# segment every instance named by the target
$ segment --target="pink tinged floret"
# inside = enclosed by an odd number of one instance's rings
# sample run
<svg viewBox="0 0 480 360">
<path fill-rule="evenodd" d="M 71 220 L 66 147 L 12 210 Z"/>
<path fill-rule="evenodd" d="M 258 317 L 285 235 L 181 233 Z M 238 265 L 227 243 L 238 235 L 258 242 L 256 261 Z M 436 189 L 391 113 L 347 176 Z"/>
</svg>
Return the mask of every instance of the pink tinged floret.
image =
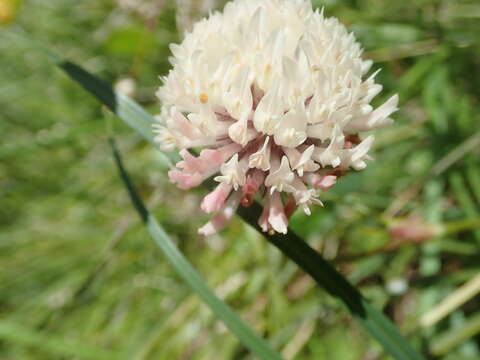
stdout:
<svg viewBox="0 0 480 360">
<path fill-rule="evenodd" d="M 177 170 L 172 170 L 168 172 L 170 180 L 177 185 L 180 189 L 187 190 L 200 185 L 204 181 L 203 176 L 199 173 L 185 173 L 181 171 Z"/>
<path fill-rule="evenodd" d="M 232 194 L 227 201 L 224 208 L 205 225 L 198 230 L 199 234 L 203 235 L 208 236 L 212 235 L 220 231 L 226 227 L 228 223 L 232 220 L 240 203 L 242 193 L 237 191 Z"/>
<path fill-rule="evenodd" d="M 337 180 L 337 176 L 333 175 L 325 175 L 318 173 L 308 173 L 304 175 L 303 180 L 310 184 L 313 188 L 318 189 L 324 191 L 326 191 L 330 189 L 336 184 Z"/>
<path fill-rule="evenodd" d="M 203 134 L 181 113 L 178 110 L 174 109 L 172 111 L 172 117 L 167 123 L 169 128 L 177 132 L 181 135 L 191 140 L 196 140 L 202 138 Z"/>
<path fill-rule="evenodd" d="M 268 206 L 269 206 L 267 201 L 265 200 L 264 204 L 263 205 L 263 210 L 258 220 L 258 224 L 264 233 L 265 232 L 271 232 L 269 227 L 268 220 L 269 210 Z"/>
<path fill-rule="evenodd" d="M 234 154 L 238 152 L 242 149 L 241 145 L 233 143 L 224 146 L 218 149 L 213 150 L 211 149 L 205 149 L 200 153 L 200 157 L 205 164 L 207 164 L 206 166 L 214 164 L 215 167 L 219 166 L 231 158 Z"/>
<path fill-rule="evenodd" d="M 267 197 L 263 212 L 259 219 L 259 225 L 263 231 L 271 233 L 276 232 L 286 234 L 288 230 L 288 221 L 282 201 L 279 192 L 275 192 L 272 194 L 268 194 Z"/>
<path fill-rule="evenodd" d="M 265 177 L 265 172 L 255 169 L 248 174 L 244 186 L 242 187 L 243 195 L 241 202 L 241 206 L 248 207 L 252 205 L 256 194 L 262 185 L 264 181 Z"/>
<path fill-rule="evenodd" d="M 208 194 L 202 201 L 201 208 L 204 212 L 208 213 L 212 213 L 220 210 L 223 206 L 227 198 L 231 192 L 234 186 L 228 184 L 220 183 L 215 190 Z"/>
<path fill-rule="evenodd" d="M 176 165 L 177 169 L 169 171 L 169 176 L 172 182 L 176 184 L 182 189 L 189 189 L 200 185 L 204 180 L 218 172 L 220 165 L 230 158 L 235 153 L 241 149 L 241 146 L 237 144 L 230 144 L 215 150 L 207 149 L 202 151 L 199 157 L 196 157 L 184 149 L 180 151 L 183 161 L 178 162 Z"/>
<path fill-rule="evenodd" d="M 335 185 L 337 181 L 337 177 L 332 175 L 328 175 L 328 176 L 321 177 L 323 178 L 317 183 L 316 183 L 314 187 L 323 191 L 326 191 L 330 189 Z"/>
<path fill-rule="evenodd" d="M 291 196 L 288 196 L 284 209 L 287 219 L 290 219 L 293 214 L 294 214 L 298 207 L 297 203 L 294 196 L 290 195 Z"/>
</svg>

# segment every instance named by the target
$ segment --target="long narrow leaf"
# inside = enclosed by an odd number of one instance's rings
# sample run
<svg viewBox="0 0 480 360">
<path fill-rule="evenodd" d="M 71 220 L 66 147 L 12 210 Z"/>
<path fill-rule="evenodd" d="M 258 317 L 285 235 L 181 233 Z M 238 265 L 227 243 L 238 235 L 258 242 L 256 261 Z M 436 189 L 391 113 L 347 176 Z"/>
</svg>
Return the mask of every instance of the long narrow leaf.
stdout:
<svg viewBox="0 0 480 360">
<path fill-rule="evenodd" d="M 138 132 L 149 141 L 153 141 L 153 135 L 151 130 L 151 126 L 153 121 L 152 117 L 141 107 L 128 97 L 116 91 L 107 83 L 91 74 L 74 64 L 68 61 L 64 61 L 57 64 L 88 91 L 93 94 L 106 106 L 119 117 Z"/>
<path fill-rule="evenodd" d="M 355 318 L 367 329 L 370 334 L 380 342 L 386 351 L 399 360 L 419 360 L 423 358 L 407 342 L 390 320 L 371 306 L 355 288 L 333 267 L 305 242 L 290 230 L 287 236 L 277 235 L 265 237 L 300 267 L 316 280 L 317 284 L 330 294 L 340 299 L 346 306 Z M 61 66 L 73 78 L 105 104 L 111 107 L 113 90 L 97 90 L 98 79 L 76 65 L 65 61 Z M 145 124 L 145 112 L 140 116 L 137 110 L 130 109 L 135 103 L 131 100 L 123 102 L 124 97 L 117 97 L 112 110 L 123 120 L 135 129 L 141 124 Z M 256 220 L 261 212 L 260 205 L 256 204 L 248 209 L 241 208 L 238 213 L 252 226 L 259 230 Z M 146 139 L 151 141 L 151 136 L 141 133 Z M 128 111 L 118 111 L 119 107 Z M 109 86 L 102 82 L 103 86 Z"/>
<path fill-rule="evenodd" d="M 153 138 L 152 125 L 154 121 L 153 117 L 134 101 L 125 95 L 113 89 L 113 87 L 106 82 L 88 72 L 74 63 L 67 61 L 57 61 L 56 64 L 61 68 L 73 79 L 85 89 L 96 97 L 102 104 L 106 106 L 115 114 L 128 125 L 135 130 L 148 141 L 153 143 Z M 170 162 L 175 162 L 179 159 L 175 153 L 162 153 Z"/>
<path fill-rule="evenodd" d="M 114 141 L 110 140 L 111 145 L 115 160 L 117 166 L 121 177 L 127 189 L 133 204 L 149 232 L 156 244 L 163 252 L 170 263 L 181 277 L 204 302 L 211 309 L 213 313 L 221 319 L 233 334 L 248 348 L 262 359 L 268 359 L 277 360 L 281 358 L 267 343 L 253 332 L 250 327 L 243 322 L 226 304 L 217 297 L 204 281 L 200 275 L 180 252 L 173 243 L 167 234 L 152 215 L 147 210 L 142 200 L 139 196 L 124 167 L 120 154 L 117 149 Z"/>
<path fill-rule="evenodd" d="M 49 353 L 70 358 L 85 359 L 103 359 L 108 360 L 121 359 L 122 357 L 118 352 L 114 352 L 101 348 L 88 345 L 65 338 L 61 336 L 48 333 L 43 333 L 33 329 L 28 328 L 11 321 L 5 320 L 0 320 L 0 339 L 13 344 L 18 344 L 24 346 L 30 346 Z"/>
</svg>

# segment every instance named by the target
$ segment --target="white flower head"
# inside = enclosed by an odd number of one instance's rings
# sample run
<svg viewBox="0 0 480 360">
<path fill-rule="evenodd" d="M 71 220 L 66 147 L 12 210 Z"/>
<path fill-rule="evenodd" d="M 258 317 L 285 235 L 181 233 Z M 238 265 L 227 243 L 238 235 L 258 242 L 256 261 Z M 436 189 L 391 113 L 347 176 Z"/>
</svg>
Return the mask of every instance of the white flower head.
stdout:
<svg viewBox="0 0 480 360">
<path fill-rule="evenodd" d="M 376 73 L 366 78 L 373 61 L 362 59 L 362 47 L 337 19 L 324 17 L 323 12 L 313 10 L 309 0 L 234 0 L 227 4 L 222 13 L 217 12 L 196 24 L 180 45 L 171 45 L 173 70 L 163 79 L 164 84 L 157 93 L 162 105 L 162 113 L 155 127 L 162 150 L 180 149 L 183 160 L 169 173 L 171 180 L 186 189 L 197 185 L 212 176 L 220 185 L 202 201 L 202 210 L 219 212 L 202 230 L 205 235 L 223 228 L 238 206 L 249 206 L 256 194 L 264 196 L 264 212 L 259 224 L 265 231 L 285 233 L 293 209 L 300 207 L 309 215 L 311 204 L 321 204 L 317 192 L 326 191 L 336 183 L 336 179 L 350 169 L 363 170 L 371 158 L 368 153 L 374 142 L 373 135 L 361 140 L 358 133 L 391 124 L 390 115 L 397 110 L 398 96 L 394 96 L 375 110 L 369 103 L 383 88 L 374 82 Z M 204 148 L 197 158 L 189 152 L 190 148 Z"/>
</svg>

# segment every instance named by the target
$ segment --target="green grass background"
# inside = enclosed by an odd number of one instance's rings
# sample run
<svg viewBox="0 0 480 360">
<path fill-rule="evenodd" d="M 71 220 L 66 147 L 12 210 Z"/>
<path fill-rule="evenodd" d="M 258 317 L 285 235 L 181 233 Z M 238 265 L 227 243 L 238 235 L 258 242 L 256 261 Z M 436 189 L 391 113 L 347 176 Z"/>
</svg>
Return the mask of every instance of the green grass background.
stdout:
<svg viewBox="0 0 480 360">
<path fill-rule="evenodd" d="M 47 61 L 43 54 L 6 34 L 24 32 L 113 83 L 126 78 L 135 82 L 134 98 L 155 114 L 160 108 L 153 94 L 160 83 L 158 76 L 168 71 L 169 43 L 179 41 L 183 30 L 211 4 L 221 8 L 221 1 L 85 0 L 0 0 L 0 237 L 0 359 L 250 359 L 250 355 L 174 273 L 139 222 L 114 167 L 108 147 L 104 112 L 98 103 Z M 480 75 L 480 5 L 479 1 L 421 0 L 330 0 L 313 2 L 348 25 L 365 47 L 366 56 L 377 60 L 375 67 L 383 68 L 377 79 L 386 86 L 377 104 L 393 93 L 400 93 L 401 107 L 393 126 L 376 132 L 375 159 L 364 172 L 349 175 L 323 197 L 326 207 L 316 209 L 310 218 L 297 213 L 291 226 L 328 258 L 379 308 L 392 318 L 413 344 L 430 357 L 452 360 L 480 359 L 480 297 L 474 297 L 435 325 L 423 328 L 418 325 L 419 317 L 480 272 Z M 130 171 L 149 206 L 192 263 L 202 272 L 210 285 L 287 359 L 387 359 L 379 347 L 347 314 L 340 304 L 315 287 L 311 280 L 238 219 L 226 231 L 207 240 L 197 236 L 196 229 L 209 219 L 198 210 L 203 190 L 183 192 L 168 182 L 162 156 L 119 121 L 114 127 Z M 394 218 L 415 215 L 436 226 L 466 224 L 464 229 L 428 239 L 421 243 L 404 242 L 388 252 L 392 240 L 387 227 Z M 391 208 L 411 190 L 419 190 L 395 213 Z"/>
</svg>

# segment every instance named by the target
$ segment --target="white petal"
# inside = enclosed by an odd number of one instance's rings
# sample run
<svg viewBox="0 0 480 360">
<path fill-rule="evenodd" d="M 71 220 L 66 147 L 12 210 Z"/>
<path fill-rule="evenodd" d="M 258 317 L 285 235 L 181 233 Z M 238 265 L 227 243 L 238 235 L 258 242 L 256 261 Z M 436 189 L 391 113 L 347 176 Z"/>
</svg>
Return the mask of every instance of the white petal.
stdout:
<svg viewBox="0 0 480 360">
<path fill-rule="evenodd" d="M 266 137 L 264 144 L 260 150 L 253 154 L 249 156 L 249 167 L 252 168 L 256 168 L 260 169 L 264 171 L 268 171 L 270 168 L 270 158 L 271 148 L 269 144 L 270 137 Z"/>
<path fill-rule="evenodd" d="M 299 103 L 296 108 L 291 110 L 282 117 L 279 125 L 275 131 L 274 138 L 276 144 L 282 146 L 294 148 L 302 144 L 307 138 L 307 117 L 303 103 Z"/>
<path fill-rule="evenodd" d="M 254 139 L 258 136 L 258 132 L 253 129 L 248 128 L 248 123 L 246 120 L 242 120 L 236 122 L 229 127 L 228 132 L 229 137 L 235 142 L 244 146 L 249 142 Z"/>
<path fill-rule="evenodd" d="M 260 132 L 268 135 L 272 135 L 279 124 L 279 122 L 283 114 L 284 108 L 283 102 L 281 97 L 280 82 L 276 81 L 262 99 L 258 105 L 253 118 L 253 122 L 256 129 Z"/>
<path fill-rule="evenodd" d="M 280 195 L 278 192 L 274 192 L 271 196 L 269 203 L 270 205 L 270 209 L 268 218 L 268 222 L 275 231 L 279 233 L 286 234 L 288 230 L 288 220 L 286 217 Z"/>
<path fill-rule="evenodd" d="M 200 108 L 200 112 L 198 114 L 192 113 L 188 115 L 188 119 L 206 136 L 218 136 L 221 132 L 225 133 L 225 129 L 224 124 L 219 122 L 216 115 L 209 104 L 202 104 Z"/>
<path fill-rule="evenodd" d="M 238 161 L 238 154 L 235 154 L 229 161 L 221 166 L 221 175 L 214 178 L 215 181 L 224 183 L 233 186 L 235 190 L 238 190 L 239 186 L 244 186 L 246 179 L 246 169 L 243 163 Z"/>
<path fill-rule="evenodd" d="M 252 74 L 248 67 L 244 67 L 241 71 L 239 71 L 229 91 L 225 93 L 224 98 L 223 96 L 224 106 L 232 117 L 240 121 L 246 121 L 252 110 L 253 104 L 253 99 L 251 91 L 252 79 Z"/>
<path fill-rule="evenodd" d="M 289 162 L 293 170 L 295 170 L 298 172 L 299 176 L 303 176 L 303 172 L 313 172 L 318 170 L 321 167 L 312 160 L 312 156 L 315 149 L 315 145 L 311 145 L 302 153 L 296 149 L 290 148 L 283 148 L 283 149 L 289 160 Z"/>
<path fill-rule="evenodd" d="M 290 184 L 291 184 L 295 177 L 295 174 L 291 171 L 287 157 L 283 156 L 279 167 L 275 170 L 269 174 L 265 180 L 265 186 L 270 187 L 271 194 L 275 191 L 283 192 L 282 191 L 290 192 L 293 190 Z"/>
<path fill-rule="evenodd" d="M 345 141 L 345 137 L 338 126 L 335 126 L 334 131 L 334 135 L 332 140 L 327 148 L 316 148 L 312 157 L 317 161 L 324 167 L 329 165 L 335 168 L 339 166 L 341 162 L 341 157 Z"/>
<path fill-rule="evenodd" d="M 296 178 L 293 184 L 294 190 L 294 197 L 296 202 L 298 206 L 302 207 L 302 208 L 307 215 L 311 215 L 310 206 L 314 204 L 319 205 L 323 205 L 321 201 L 318 199 L 318 195 L 316 189 L 308 189 L 302 181 Z"/>
<path fill-rule="evenodd" d="M 398 103 L 399 99 L 398 95 L 394 95 L 382 105 L 376 109 L 368 115 L 359 117 L 353 120 L 345 126 L 345 131 L 367 131 L 375 128 L 379 128 L 388 125 L 394 121 L 388 117 L 393 113 L 398 110 Z"/>
<path fill-rule="evenodd" d="M 367 165 L 365 161 L 370 159 L 367 153 L 369 152 L 373 144 L 374 140 L 374 136 L 372 135 L 365 139 L 358 145 L 352 149 L 347 150 L 343 160 L 342 161 L 342 167 L 346 168 L 351 167 L 356 170 L 363 170 Z"/>
</svg>

